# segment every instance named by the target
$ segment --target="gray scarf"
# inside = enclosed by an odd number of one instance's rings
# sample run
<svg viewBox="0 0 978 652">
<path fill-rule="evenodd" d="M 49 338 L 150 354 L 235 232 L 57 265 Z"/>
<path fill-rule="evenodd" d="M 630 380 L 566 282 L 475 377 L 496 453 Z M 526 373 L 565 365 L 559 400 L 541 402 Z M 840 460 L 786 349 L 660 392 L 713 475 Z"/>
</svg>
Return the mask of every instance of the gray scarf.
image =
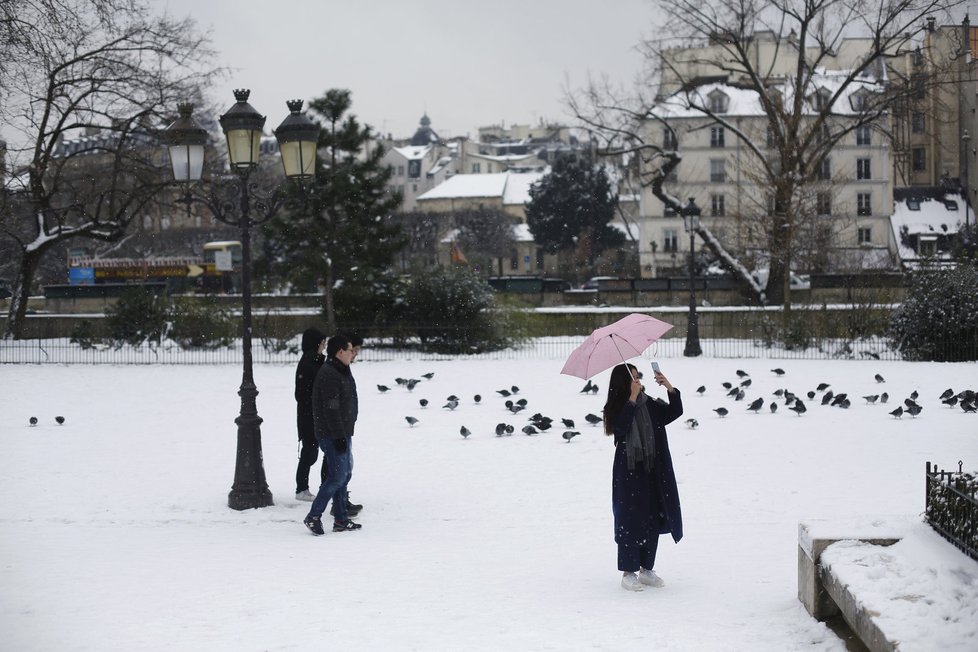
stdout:
<svg viewBox="0 0 978 652">
<path fill-rule="evenodd" d="M 643 392 L 638 395 L 636 402 L 635 416 L 626 440 L 626 449 L 628 469 L 633 470 L 639 466 L 651 471 L 655 453 L 653 426 L 646 403 L 650 398 Z"/>
</svg>

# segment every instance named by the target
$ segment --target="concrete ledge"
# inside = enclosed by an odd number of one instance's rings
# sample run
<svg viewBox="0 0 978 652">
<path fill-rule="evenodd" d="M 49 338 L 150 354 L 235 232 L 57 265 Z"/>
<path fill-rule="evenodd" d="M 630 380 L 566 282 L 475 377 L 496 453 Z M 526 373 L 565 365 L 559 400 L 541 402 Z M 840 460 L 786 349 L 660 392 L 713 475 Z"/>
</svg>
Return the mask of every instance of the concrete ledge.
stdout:
<svg viewBox="0 0 978 652">
<path fill-rule="evenodd" d="M 896 652 L 899 648 L 899 643 L 891 642 L 873 619 L 879 614 L 863 607 L 855 595 L 837 579 L 830 569 L 819 566 L 818 577 L 825 592 L 830 598 L 841 613 L 842 617 L 862 643 L 872 652 Z M 887 543 L 876 543 L 876 545 L 893 545 L 894 541 Z"/>
</svg>

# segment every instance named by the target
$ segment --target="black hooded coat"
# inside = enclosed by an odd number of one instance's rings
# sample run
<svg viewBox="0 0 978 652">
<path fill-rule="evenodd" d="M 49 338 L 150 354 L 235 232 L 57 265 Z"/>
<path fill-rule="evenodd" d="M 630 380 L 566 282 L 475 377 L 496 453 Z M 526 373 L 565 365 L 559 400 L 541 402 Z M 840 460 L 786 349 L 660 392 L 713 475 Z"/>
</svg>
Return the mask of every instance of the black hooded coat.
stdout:
<svg viewBox="0 0 978 652">
<path fill-rule="evenodd" d="M 295 398 L 297 402 L 297 427 L 299 440 L 318 448 L 314 429 L 312 399 L 313 383 L 325 359 L 324 355 L 318 353 L 319 346 L 326 338 L 325 334 L 314 328 L 304 330 L 302 337 L 302 355 L 297 365 L 295 381 Z"/>
</svg>

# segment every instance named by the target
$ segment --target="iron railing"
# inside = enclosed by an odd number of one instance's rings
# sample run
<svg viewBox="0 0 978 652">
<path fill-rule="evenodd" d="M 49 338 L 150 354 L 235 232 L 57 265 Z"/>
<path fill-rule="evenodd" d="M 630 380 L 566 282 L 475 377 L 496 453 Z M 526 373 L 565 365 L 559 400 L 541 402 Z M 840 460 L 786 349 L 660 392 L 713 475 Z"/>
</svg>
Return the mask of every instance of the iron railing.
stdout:
<svg viewBox="0 0 978 652">
<path fill-rule="evenodd" d="M 926 505 L 925 512 L 926 520 L 934 530 L 970 557 L 978 562 L 978 474 L 962 471 L 963 462 L 959 461 L 959 471 L 950 471 L 940 470 L 930 462 L 926 462 Z"/>
</svg>

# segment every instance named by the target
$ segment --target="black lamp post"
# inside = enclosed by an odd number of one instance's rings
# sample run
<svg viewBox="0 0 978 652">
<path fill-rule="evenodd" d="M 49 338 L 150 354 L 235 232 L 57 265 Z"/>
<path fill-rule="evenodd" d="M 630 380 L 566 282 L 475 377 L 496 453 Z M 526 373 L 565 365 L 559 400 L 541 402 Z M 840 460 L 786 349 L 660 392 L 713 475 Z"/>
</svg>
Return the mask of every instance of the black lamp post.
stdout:
<svg viewBox="0 0 978 652">
<path fill-rule="evenodd" d="M 970 250 L 971 236 L 969 221 L 970 199 L 969 157 L 970 153 L 969 144 L 970 146 L 970 135 L 967 129 L 964 129 L 962 137 L 962 141 L 964 145 L 964 179 L 963 186 L 965 217 L 964 244 L 966 256 Z"/>
<path fill-rule="evenodd" d="M 698 319 L 696 308 L 694 279 L 695 271 L 694 261 L 695 247 L 695 234 L 699 227 L 699 219 L 702 211 L 695 203 L 694 198 L 689 198 L 688 204 L 681 209 L 685 228 L 690 237 L 689 268 L 689 309 L 687 333 L 684 352 L 684 356 L 693 357 L 701 355 L 702 351 L 699 340 L 698 325 Z"/>
<path fill-rule="evenodd" d="M 253 379 L 251 288 L 251 228 L 273 218 L 285 197 L 278 187 L 271 196 L 263 196 L 255 184 L 248 184 L 249 175 L 258 167 L 261 135 L 265 120 L 248 102 L 250 90 L 234 90 L 236 102 L 219 120 L 226 137 L 230 167 L 235 176 L 214 181 L 207 197 L 193 196 L 188 185 L 201 180 L 207 133 L 192 119 L 192 104 L 179 105 L 180 117 L 165 130 L 175 181 L 188 184 L 185 202 L 198 201 L 207 204 L 219 221 L 240 228 L 242 253 L 242 335 L 243 375 L 238 394 L 241 399 L 240 414 L 234 421 L 238 426 L 235 477 L 228 499 L 229 508 L 239 510 L 269 506 L 273 504 L 263 468 L 260 427 L 262 420 L 257 412 L 256 399 L 258 391 Z M 320 128 L 301 113 L 302 100 L 287 101 L 290 114 L 275 131 L 287 179 L 299 180 L 313 176 L 316 150 Z M 253 218 L 251 211 L 253 195 L 262 215 Z"/>
</svg>

